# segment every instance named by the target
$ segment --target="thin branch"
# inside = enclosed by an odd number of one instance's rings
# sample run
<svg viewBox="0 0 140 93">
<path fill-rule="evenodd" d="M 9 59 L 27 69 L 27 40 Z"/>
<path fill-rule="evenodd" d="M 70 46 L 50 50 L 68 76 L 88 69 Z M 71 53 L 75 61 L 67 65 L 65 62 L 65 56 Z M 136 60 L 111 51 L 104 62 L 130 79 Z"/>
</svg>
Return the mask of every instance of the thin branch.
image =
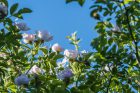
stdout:
<svg viewBox="0 0 140 93">
<path fill-rule="evenodd" d="M 135 48 L 136 54 L 135 52 L 136 56 L 136 57 L 140 65 L 140 57 L 138 51 L 139 51 L 138 48 L 138 43 L 135 39 L 133 35 L 133 31 L 130 24 L 129 15 L 128 10 L 125 5 L 123 1 L 123 5 L 124 7 L 126 12 L 125 12 L 127 20 L 128 29 L 132 39 L 135 46 Z"/>
</svg>

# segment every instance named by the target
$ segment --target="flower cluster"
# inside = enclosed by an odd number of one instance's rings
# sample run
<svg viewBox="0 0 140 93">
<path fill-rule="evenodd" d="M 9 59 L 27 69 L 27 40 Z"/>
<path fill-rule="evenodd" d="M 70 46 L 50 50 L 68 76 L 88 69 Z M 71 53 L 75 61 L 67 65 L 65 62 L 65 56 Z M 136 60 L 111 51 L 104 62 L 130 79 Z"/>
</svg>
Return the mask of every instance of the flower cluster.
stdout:
<svg viewBox="0 0 140 93">
<path fill-rule="evenodd" d="M 39 30 L 37 34 L 28 34 L 24 33 L 23 36 L 23 42 L 26 43 L 30 43 L 34 41 L 35 41 L 36 37 L 40 39 L 39 40 L 48 42 L 49 41 L 53 39 L 53 35 L 52 37 L 48 32 L 43 30 L 44 31 Z"/>
<path fill-rule="evenodd" d="M 100 93 L 104 92 L 109 93 L 120 93 L 125 92 L 132 93 L 130 92 L 138 93 L 140 84 L 140 57 L 139 52 L 140 46 L 139 41 L 140 43 L 139 31 L 140 23 L 138 19 L 140 15 L 139 11 L 139 4 L 140 0 L 92 0 L 92 3 L 90 16 L 97 20 L 95 26 L 95 30 L 100 34 L 92 40 L 91 45 L 92 49 L 88 51 L 79 51 L 82 49 L 79 45 L 81 39 L 77 37 L 77 32 L 72 33 L 71 35 L 66 37 L 70 42 L 68 42 L 76 48 L 72 50 L 68 49 L 56 42 L 52 44 L 47 43 L 53 39 L 53 37 L 48 31 L 44 30 L 37 30 L 36 33 L 29 32 L 25 33 L 30 29 L 26 23 L 19 21 L 13 21 L 14 18 L 19 19 L 24 19 L 24 14 L 33 12 L 28 8 L 20 8 L 19 3 L 15 3 L 8 2 L 11 0 L 0 0 L 0 51 L 0 93 L 16 93 L 14 92 L 23 93 L 67 93 L 65 92 L 74 93 Z M 66 4 L 72 1 L 77 1 L 81 6 L 88 0 L 66 0 Z M 115 23 L 117 24 L 113 26 L 112 22 Z M 22 35 L 22 42 L 21 39 L 21 33 Z"/>
<path fill-rule="evenodd" d="M 31 74 L 35 75 L 36 76 L 40 74 L 44 74 L 46 72 L 44 70 L 35 65 L 28 71 L 26 72 L 28 73 L 24 74 L 23 74 L 19 76 L 16 78 L 15 79 L 15 84 L 19 86 L 26 84 L 28 84 L 31 79 L 28 78 L 26 74 Z"/>
<path fill-rule="evenodd" d="M 53 37 L 45 30 L 40 30 L 35 34 L 29 34 L 25 33 L 21 36 L 23 36 L 23 42 L 27 44 L 34 43 L 38 41 L 42 41 L 40 42 L 43 43 L 46 41 L 47 42 L 51 40 L 52 40 Z M 40 68 L 36 65 L 34 65 L 27 71 L 26 72 L 26 76 L 25 74 L 21 75 L 15 79 L 15 84 L 21 86 L 19 85 L 28 84 L 30 80 L 27 76 L 27 75 L 31 76 L 34 75 L 35 77 L 40 75 L 41 73 L 44 77 L 46 71 Z M 57 76 L 57 78 L 63 80 L 69 78 L 73 76 L 73 73 L 71 69 L 67 66 L 63 65 L 62 67 L 65 69 L 60 71 L 56 74 Z M 67 60 L 68 62 L 69 60 L 70 59 L 76 59 L 78 56 L 78 51 L 74 50 L 70 50 L 66 49 L 64 51 L 64 58 L 62 62 L 63 63 L 65 64 Z M 54 54 L 58 55 L 62 53 L 58 53 L 63 51 L 63 48 L 57 43 L 56 43 L 52 45 L 50 49 L 51 50 L 53 51 L 51 52 L 57 52 Z M 20 23 L 15 25 L 19 28 L 17 29 L 19 29 L 23 31 L 27 30 L 27 28 L 25 24 L 24 23 Z M 55 67 L 56 69 L 58 68 L 56 67 Z M 52 71 L 52 69 L 49 70 Z M 59 66 L 58 69 L 60 68 Z"/>
<path fill-rule="evenodd" d="M 30 43 L 35 40 L 35 34 L 27 34 L 25 33 L 21 36 L 23 36 L 23 42 L 26 43 Z"/>
<path fill-rule="evenodd" d="M 67 58 L 71 59 L 75 59 L 78 55 L 78 51 L 72 50 L 68 50 L 67 48 L 64 52 L 64 54 Z"/>
<path fill-rule="evenodd" d="M 49 31 L 43 30 L 39 30 L 37 36 L 39 39 L 47 42 L 51 41 L 53 38 L 53 36 L 49 35 L 51 34 L 47 32 Z"/>
</svg>

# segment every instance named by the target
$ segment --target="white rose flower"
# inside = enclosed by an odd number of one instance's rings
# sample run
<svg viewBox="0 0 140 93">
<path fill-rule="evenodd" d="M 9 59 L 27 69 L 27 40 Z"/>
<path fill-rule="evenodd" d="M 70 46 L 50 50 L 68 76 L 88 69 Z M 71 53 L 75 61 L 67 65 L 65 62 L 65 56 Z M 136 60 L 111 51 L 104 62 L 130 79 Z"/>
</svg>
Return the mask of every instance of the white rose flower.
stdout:
<svg viewBox="0 0 140 93">
<path fill-rule="evenodd" d="M 53 38 L 54 37 L 50 35 L 46 30 L 41 30 L 43 31 L 39 30 L 37 35 L 39 39 L 44 40 L 42 41 L 47 41 L 47 42 L 52 40 Z"/>
<path fill-rule="evenodd" d="M 72 50 L 67 50 L 67 48 L 64 52 L 64 55 L 69 58 L 71 59 L 75 59 L 78 55 L 78 51 Z"/>
<path fill-rule="evenodd" d="M 63 50 L 59 44 L 57 43 L 52 46 L 52 51 L 56 52 L 60 52 L 63 51 Z"/>
<path fill-rule="evenodd" d="M 23 42 L 25 43 L 29 43 L 33 41 L 34 41 L 35 37 L 35 35 L 33 34 L 28 34 L 24 33 L 22 36 L 23 36 Z"/>
<path fill-rule="evenodd" d="M 31 29 L 26 25 L 28 24 L 21 22 L 15 22 L 15 24 L 19 30 L 23 31 L 27 31 Z"/>
<path fill-rule="evenodd" d="M 15 84 L 19 86 L 24 84 L 28 84 L 30 80 L 25 74 L 23 74 L 19 76 L 15 79 Z"/>
<path fill-rule="evenodd" d="M 29 70 L 28 74 L 44 74 L 46 72 L 44 70 L 35 65 Z"/>
</svg>

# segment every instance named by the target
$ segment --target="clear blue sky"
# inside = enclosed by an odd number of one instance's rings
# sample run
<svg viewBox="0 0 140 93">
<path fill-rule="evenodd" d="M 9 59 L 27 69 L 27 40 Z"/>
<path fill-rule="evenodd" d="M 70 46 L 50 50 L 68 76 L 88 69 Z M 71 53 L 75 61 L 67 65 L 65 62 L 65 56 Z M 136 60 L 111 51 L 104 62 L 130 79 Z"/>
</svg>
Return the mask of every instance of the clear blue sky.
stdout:
<svg viewBox="0 0 140 93">
<path fill-rule="evenodd" d="M 52 41 L 48 44 L 58 43 L 67 49 L 71 49 L 75 48 L 73 46 L 69 44 L 68 39 L 67 41 L 66 36 L 70 35 L 72 32 L 77 31 L 78 33 L 78 35 L 82 40 L 81 44 L 80 42 L 81 50 L 83 50 L 84 49 L 89 51 L 91 50 L 90 43 L 93 38 L 97 36 L 96 32 L 94 29 L 94 27 L 96 23 L 94 19 L 93 19 L 89 16 L 90 12 L 90 10 L 89 8 L 91 5 L 92 4 L 90 0 L 87 1 L 83 7 L 81 7 L 76 3 L 67 4 L 66 5 L 65 0 L 9 0 L 10 4 L 10 5 L 16 2 L 20 2 L 19 3 L 20 8 L 27 7 L 33 10 L 33 13 L 29 14 L 25 14 L 24 18 L 24 22 L 26 22 L 29 26 L 31 29 L 32 30 L 27 32 L 29 33 L 33 33 L 37 30 L 43 30 L 45 29 L 49 31 L 54 37 L 53 41 Z"/>
</svg>

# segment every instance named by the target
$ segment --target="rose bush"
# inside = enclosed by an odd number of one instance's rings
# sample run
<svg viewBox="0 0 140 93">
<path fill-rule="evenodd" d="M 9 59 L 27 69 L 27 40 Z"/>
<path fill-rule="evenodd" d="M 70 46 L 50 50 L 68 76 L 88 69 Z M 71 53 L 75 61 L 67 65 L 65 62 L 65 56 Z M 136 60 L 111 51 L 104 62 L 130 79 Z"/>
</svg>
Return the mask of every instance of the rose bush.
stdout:
<svg viewBox="0 0 140 93">
<path fill-rule="evenodd" d="M 67 49 L 63 52 L 63 48 L 57 43 L 53 44 L 53 46 L 49 47 L 47 45 L 49 41 L 53 40 L 53 36 L 49 32 L 45 30 L 38 30 L 37 33 L 29 34 L 21 32 L 31 30 L 25 23 L 21 22 L 14 22 L 13 18 L 23 19 L 23 14 L 33 12 L 29 8 L 25 8 L 19 9 L 17 3 L 13 5 L 9 5 L 7 0 L 0 0 L 0 23 L 3 26 L 0 30 L 0 92 L 3 93 L 136 93 L 140 91 L 140 64 L 139 45 L 140 39 L 139 35 L 140 29 L 140 14 L 139 10 L 140 4 L 139 0 L 97 0 L 93 1 L 93 5 L 90 7 L 91 11 L 91 15 L 97 22 L 95 28 L 99 35 L 96 39 L 95 37 L 91 43 L 93 50 L 89 52 L 85 51 L 80 51 L 79 46 L 80 39 L 76 37 L 77 35 L 75 31 L 71 36 L 66 36 L 70 40 L 70 44 L 74 44 L 75 50 Z M 78 2 L 83 7 L 85 0 L 66 0 L 67 3 L 73 2 Z"/>
</svg>

